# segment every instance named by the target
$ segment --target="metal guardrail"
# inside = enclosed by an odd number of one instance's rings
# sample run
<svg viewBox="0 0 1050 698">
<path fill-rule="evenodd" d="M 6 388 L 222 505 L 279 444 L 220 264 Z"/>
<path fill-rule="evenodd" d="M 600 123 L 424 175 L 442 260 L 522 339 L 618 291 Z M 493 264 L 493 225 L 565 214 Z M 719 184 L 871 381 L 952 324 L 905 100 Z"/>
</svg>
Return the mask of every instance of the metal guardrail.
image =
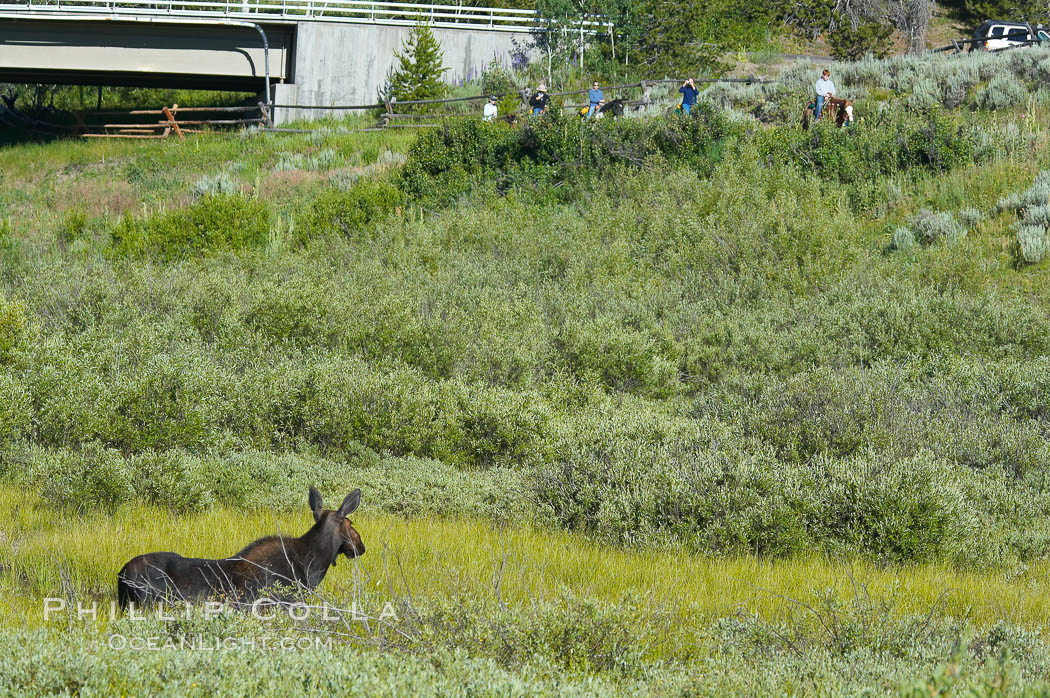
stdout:
<svg viewBox="0 0 1050 698">
<path fill-rule="evenodd" d="M 495 31 L 521 32 L 543 30 L 553 27 L 534 10 L 393 2 L 374 2 L 367 0 L 29 0 L 24 3 L 0 3 L 0 13 L 24 13 L 27 17 L 60 14 L 72 15 L 127 16 L 219 17 L 259 21 L 314 21 L 398 25 L 412 25 L 421 22 L 437 27 L 464 28 Z M 611 31 L 611 24 L 598 18 L 586 18 L 570 23 L 572 30 L 590 34 Z"/>
</svg>

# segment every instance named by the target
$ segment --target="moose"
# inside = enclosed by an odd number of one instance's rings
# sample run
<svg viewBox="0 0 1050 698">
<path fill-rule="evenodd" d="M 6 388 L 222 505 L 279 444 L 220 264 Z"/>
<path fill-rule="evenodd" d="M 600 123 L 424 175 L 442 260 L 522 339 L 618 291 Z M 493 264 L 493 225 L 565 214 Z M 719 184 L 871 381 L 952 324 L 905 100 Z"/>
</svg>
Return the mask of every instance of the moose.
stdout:
<svg viewBox="0 0 1050 698">
<path fill-rule="evenodd" d="M 314 487 L 310 487 L 308 502 L 316 523 L 301 537 L 267 536 L 254 541 L 233 556 L 221 559 L 187 558 L 172 552 L 156 552 L 140 555 L 130 560 L 118 573 L 118 603 L 124 610 L 131 604 L 141 606 L 167 601 L 195 602 L 217 597 L 243 603 L 254 601 L 261 590 L 276 585 L 287 585 L 309 589 L 315 589 L 342 553 L 350 560 L 365 553 L 365 545 L 347 517 L 360 505 L 361 489 L 356 489 L 347 496 L 337 510 L 324 510 L 322 496 Z"/>
</svg>

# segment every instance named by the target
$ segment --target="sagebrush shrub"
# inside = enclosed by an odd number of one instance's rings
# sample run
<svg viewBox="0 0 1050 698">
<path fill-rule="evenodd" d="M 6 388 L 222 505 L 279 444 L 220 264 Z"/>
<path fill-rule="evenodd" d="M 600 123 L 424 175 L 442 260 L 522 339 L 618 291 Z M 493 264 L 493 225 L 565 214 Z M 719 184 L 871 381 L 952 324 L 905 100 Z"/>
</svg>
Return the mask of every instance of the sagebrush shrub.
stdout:
<svg viewBox="0 0 1050 698">
<path fill-rule="evenodd" d="M 930 245 L 936 242 L 952 242 L 966 235 L 965 230 L 950 212 L 935 212 L 927 209 L 923 209 L 908 219 L 908 227 L 913 230 L 917 241 L 924 245 Z"/>
<path fill-rule="evenodd" d="M 966 229 L 972 229 L 984 219 L 984 214 L 978 209 L 970 207 L 960 209 L 956 214 L 956 218 Z"/>
<path fill-rule="evenodd" d="M 218 173 L 210 176 L 206 175 L 202 176 L 196 181 L 191 189 L 193 196 L 198 199 L 205 196 L 212 195 L 231 195 L 240 193 L 240 186 L 226 173 Z"/>
<path fill-rule="evenodd" d="M 978 92 L 975 97 L 975 102 L 978 108 L 993 110 L 1011 109 L 1018 106 L 1024 102 L 1026 95 L 1025 88 L 1013 77 L 1009 75 L 1001 75 L 992 79 L 986 87 Z"/>
<path fill-rule="evenodd" d="M 337 164 L 339 157 L 335 151 L 329 148 L 325 148 L 315 153 L 280 153 L 278 160 L 274 167 L 275 172 L 302 170 L 313 171 L 325 171 L 331 169 Z"/>
<path fill-rule="evenodd" d="M 912 87 L 912 91 L 907 100 L 907 103 L 910 108 L 918 112 L 925 112 L 935 107 L 940 100 L 939 92 L 933 78 L 925 78 L 914 83 Z"/>
<path fill-rule="evenodd" d="M 902 225 L 894 226 L 891 242 L 892 249 L 900 251 L 906 250 L 910 248 L 915 244 L 916 240 L 915 234 L 909 227 Z"/>
<path fill-rule="evenodd" d="M 1014 258 L 1020 264 L 1037 264 L 1043 260 L 1050 245 L 1046 228 L 1040 225 L 1021 225 L 1016 229 L 1014 245 Z"/>
</svg>

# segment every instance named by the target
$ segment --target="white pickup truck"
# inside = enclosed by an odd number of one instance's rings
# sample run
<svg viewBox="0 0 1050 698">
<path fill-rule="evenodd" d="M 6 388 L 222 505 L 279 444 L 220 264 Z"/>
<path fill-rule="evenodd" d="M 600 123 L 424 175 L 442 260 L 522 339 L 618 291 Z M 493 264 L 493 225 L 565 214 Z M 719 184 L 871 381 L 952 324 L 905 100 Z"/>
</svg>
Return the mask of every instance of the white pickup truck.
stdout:
<svg viewBox="0 0 1050 698">
<path fill-rule="evenodd" d="M 971 44 L 971 50 L 980 50 L 993 51 L 1050 40 L 1050 34 L 1041 28 L 1037 29 L 1033 28 L 1031 24 L 990 20 L 986 20 L 978 27 L 973 36 L 976 43 Z"/>
</svg>

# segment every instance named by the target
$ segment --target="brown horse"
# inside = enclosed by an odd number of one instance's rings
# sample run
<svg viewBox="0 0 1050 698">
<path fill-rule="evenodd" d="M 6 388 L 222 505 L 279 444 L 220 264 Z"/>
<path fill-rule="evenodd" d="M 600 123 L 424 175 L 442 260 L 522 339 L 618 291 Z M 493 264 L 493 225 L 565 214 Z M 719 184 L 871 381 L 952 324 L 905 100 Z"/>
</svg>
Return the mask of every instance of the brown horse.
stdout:
<svg viewBox="0 0 1050 698">
<path fill-rule="evenodd" d="M 825 100 L 820 115 L 822 119 L 828 118 L 834 113 L 836 126 L 840 128 L 854 125 L 853 100 L 830 97 Z M 813 116 L 815 106 L 813 102 L 809 102 L 803 111 L 801 119 L 801 125 L 804 130 L 809 128 L 809 123 Z"/>
<path fill-rule="evenodd" d="M 171 552 L 155 552 L 134 557 L 118 572 L 118 599 L 122 609 L 130 604 L 143 605 L 166 601 L 192 602 L 222 596 L 239 602 L 252 602 L 262 589 L 276 585 L 287 585 L 309 589 L 315 589 L 341 553 L 350 559 L 365 553 L 365 546 L 347 516 L 359 507 L 361 490 L 357 489 L 348 495 L 337 510 L 324 510 L 321 494 L 311 486 L 308 501 L 316 523 L 299 538 L 271 536 L 255 540 L 235 555 L 222 559 L 186 558 Z"/>
</svg>

